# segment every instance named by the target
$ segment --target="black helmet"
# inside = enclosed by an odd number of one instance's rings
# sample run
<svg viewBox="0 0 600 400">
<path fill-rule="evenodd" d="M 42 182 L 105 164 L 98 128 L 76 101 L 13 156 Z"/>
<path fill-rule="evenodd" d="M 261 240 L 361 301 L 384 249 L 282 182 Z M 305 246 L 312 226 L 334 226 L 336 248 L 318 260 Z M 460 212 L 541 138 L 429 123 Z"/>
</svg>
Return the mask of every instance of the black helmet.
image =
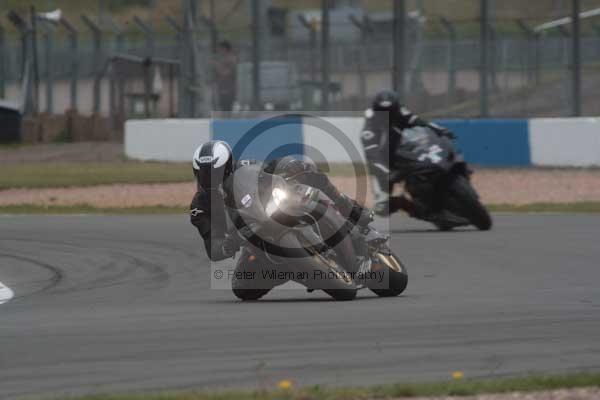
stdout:
<svg viewBox="0 0 600 400">
<path fill-rule="evenodd" d="M 193 169 L 199 186 L 205 189 L 217 188 L 234 170 L 234 159 L 232 151 L 229 145 L 223 141 L 210 141 L 203 144 L 196 149 L 193 158 Z"/>
<path fill-rule="evenodd" d="M 372 111 L 382 111 L 389 112 L 393 113 L 398 111 L 400 106 L 400 102 L 399 95 L 395 91 L 391 90 L 380 90 L 375 96 L 373 100 L 372 107 Z"/>
</svg>

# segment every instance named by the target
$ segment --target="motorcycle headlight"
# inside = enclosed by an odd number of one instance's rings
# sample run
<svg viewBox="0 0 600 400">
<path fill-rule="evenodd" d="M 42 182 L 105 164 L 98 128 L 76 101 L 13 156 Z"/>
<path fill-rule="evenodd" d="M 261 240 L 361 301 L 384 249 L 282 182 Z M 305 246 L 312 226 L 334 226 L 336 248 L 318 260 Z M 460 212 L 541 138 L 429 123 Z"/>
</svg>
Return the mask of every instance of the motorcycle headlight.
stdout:
<svg viewBox="0 0 600 400">
<path fill-rule="evenodd" d="M 266 214 L 270 217 L 278 210 L 283 202 L 288 198 L 288 194 L 286 190 L 281 188 L 277 187 L 272 190 L 271 198 L 267 205 L 265 209 Z"/>
<path fill-rule="evenodd" d="M 280 188 L 274 188 L 272 192 L 272 199 L 276 206 L 279 207 L 281 203 L 287 199 L 288 195 L 286 191 Z"/>
</svg>

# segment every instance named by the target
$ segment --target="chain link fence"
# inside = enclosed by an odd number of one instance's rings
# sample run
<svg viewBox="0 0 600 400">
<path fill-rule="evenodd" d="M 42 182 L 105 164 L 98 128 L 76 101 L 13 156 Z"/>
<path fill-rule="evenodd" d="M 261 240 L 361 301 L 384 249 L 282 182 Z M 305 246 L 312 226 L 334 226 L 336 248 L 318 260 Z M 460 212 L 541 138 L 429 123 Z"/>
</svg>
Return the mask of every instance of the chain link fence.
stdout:
<svg viewBox="0 0 600 400">
<path fill-rule="evenodd" d="M 124 16 L 99 1 L 100 16 L 92 12 L 69 15 L 69 3 L 58 1 L 33 2 L 37 8 L 3 9 L 0 24 L 0 97 L 25 100 L 28 112 L 62 113 L 66 110 L 120 117 L 200 117 L 222 108 L 225 84 L 233 94 L 230 115 L 239 117 L 254 109 L 305 110 L 359 110 L 367 107 L 372 96 L 381 89 L 396 86 L 409 106 L 430 117 L 527 117 L 589 115 L 600 115 L 600 0 L 538 0 L 529 3 L 512 0 L 373 0 L 311 0 L 302 2 L 281 0 L 181 0 L 141 1 Z M 231 44 L 234 74 L 223 77 L 223 40 Z M 60 17 L 47 14 L 52 6 L 63 7 Z"/>
</svg>

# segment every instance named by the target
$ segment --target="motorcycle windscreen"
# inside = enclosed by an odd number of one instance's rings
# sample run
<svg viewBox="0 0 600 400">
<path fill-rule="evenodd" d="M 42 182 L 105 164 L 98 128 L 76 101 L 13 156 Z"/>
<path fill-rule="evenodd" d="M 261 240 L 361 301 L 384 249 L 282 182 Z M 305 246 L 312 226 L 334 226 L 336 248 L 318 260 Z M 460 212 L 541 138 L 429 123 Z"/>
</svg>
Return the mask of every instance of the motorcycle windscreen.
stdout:
<svg viewBox="0 0 600 400">
<path fill-rule="evenodd" d="M 425 127 L 417 127 L 404 130 L 402 134 L 403 135 L 402 144 L 396 152 L 396 156 L 402 158 L 422 163 L 435 164 L 439 164 L 449 159 L 451 152 L 451 146 L 448 145 L 447 140 L 439 137 L 432 129 Z"/>
</svg>

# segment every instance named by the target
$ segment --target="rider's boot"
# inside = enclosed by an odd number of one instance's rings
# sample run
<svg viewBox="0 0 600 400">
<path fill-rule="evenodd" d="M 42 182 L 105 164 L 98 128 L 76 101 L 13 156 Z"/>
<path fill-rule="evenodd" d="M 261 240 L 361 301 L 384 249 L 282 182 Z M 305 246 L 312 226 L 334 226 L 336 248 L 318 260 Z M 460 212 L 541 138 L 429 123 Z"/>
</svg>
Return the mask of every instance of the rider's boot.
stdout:
<svg viewBox="0 0 600 400">
<path fill-rule="evenodd" d="M 421 210 L 422 207 L 410 199 L 403 195 L 399 196 L 390 197 L 389 202 L 389 213 L 392 214 L 399 210 L 403 210 L 410 216 L 416 218 L 420 218 L 423 210 Z"/>
<path fill-rule="evenodd" d="M 418 201 L 414 201 L 409 199 L 404 196 L 390 198 L 390 214 L 400 209 L 404 210 L 410 217 L 430 222 L 437 226 L 441 230 L 450 230 L 456 227 L 470 225 L 469 221 L 445 210 L 433 212 L 425 205 Z"/>
<path fill-rule="evenodd" d="M 448 231 L 454 228 L 462 226 L 466 226 L 470 224 L 468 220 L 462 217 L 456 215 L 444 210 L 440 211 L 442 212 L 437 213 L 430 218 L 430 221 L 439 229 L 443 231 Z"/>
</svg>

